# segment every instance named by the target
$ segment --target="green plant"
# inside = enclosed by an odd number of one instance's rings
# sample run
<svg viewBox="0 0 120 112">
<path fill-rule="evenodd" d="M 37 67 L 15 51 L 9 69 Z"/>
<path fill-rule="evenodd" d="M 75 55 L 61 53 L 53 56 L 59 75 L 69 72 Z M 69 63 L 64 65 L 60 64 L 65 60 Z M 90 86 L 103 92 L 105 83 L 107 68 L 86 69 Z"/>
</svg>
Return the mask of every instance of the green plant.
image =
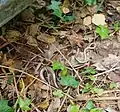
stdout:
<svg viewBox="0 0 120 112">
<path fill-rule="evenodd" d="M 70 107 L 69 112 L 79 112 L 79 106 L 77 105 L 70 105 Z"/>
<path fill-rule="evenodd" d="M 114 82 L 111 82 L 110 85 L 110 89 L 116 88 L 117 86 L 118 85 Z"/>
<path fill-rule="evenodd" d="M 29 99 L 25 99 L 25 100 L 20 97 L 19 98 L 17 104 L 18 102 L 19 106 L 21 109 L 27 111 L 32 109 L 28 106 L 31 104 L 31 100 Z"/>
<path fill-rule="evenodd" d="M 0 112 L 14 112 L 13 108 L 8 105 L 8 100 L 0 100 Z"/>
<path fill-rule="evenodd" d="M 66 66 L 61 63 L 57 61 L 56 61 L 52 64 L 52 68 L 55 72 L 55 70 L 61 70 L 61 74 L 62 76 L 67 75 L 67 68 L 65 67 Z"/>
<path fill-rule="evenodd" d="M 97 88 L 92 85 L 93 84 L 87 83 L 83 89 L 82 88 L 82 93 L 85 93 L 90 92 L 94 94 L 96 94 L 100 96 L 103 94 L 104 90 L 105 89 L 99 88 Z"/>
<path fill-rule="evenodd" d="M 63 90 L 55 90 L 53 93 L 53 95 L 60 98 L 64 96 L 63 92 L 61 91 Z"/>
<path fill-rule="evenodd" d="M 70 86 L 74 88 L 77 88 L 79 84 L 79 81 L 76 80 L 75 77 L 68 75 L 64 76 L 62 76 L 60 80 L 60 84 L 64 86 Z"/>
<path fill-rule="evenodd" d="M 97 26 L 96 31 L 95 29 L 96 33 L 98 33 L 100 35 L 101 39 L 105 39 L 109 37 L 109 31 L 107 27 L 102 25 L 98 25 L 100 26 Z"/>
<path fill-rule="evenodd" d="M 118 31 L 120 26 L 120 22 L 118 21 L 116 21 L 114 25 L 115 32 L 117 32 Z"/>
<path fill-rule="evenodd" d="M 96 74 L 96 70 L 91 67 L 86 67 L 88 68 L 85 68 L 83 72 L 82 73 L 82 74 L 89 75 L 95 75 Z"/>
<path fill-rule="evenodd" d="M 53 11 L 53 15 L 57 16 L 59 18 L 64 22 L 68 21 L 72 21 L 76 18 L 74 16 L 70 15 L 68 15 L 64 14 L 60 6 L 61 4 L 61 2 L 53 0 L 52 0 L 50 5 L 47 7 L 48 9 Z"/>
<path fill-rule="evenodd" d="M 96 108 L 92 100 L 89 100 L 86 105 L 85 108 L 81 109 L 80 108 L 80 112 L 104 112 L 104 110 L 100 108 Z"/>
<path fill-rule="evenodd" d="M 97 4 L 97 0 L 84 0 L 84 4 L 87 5 L 91 5 L 89 6 L 93 5 L 96 5 Z"/>
</svg>

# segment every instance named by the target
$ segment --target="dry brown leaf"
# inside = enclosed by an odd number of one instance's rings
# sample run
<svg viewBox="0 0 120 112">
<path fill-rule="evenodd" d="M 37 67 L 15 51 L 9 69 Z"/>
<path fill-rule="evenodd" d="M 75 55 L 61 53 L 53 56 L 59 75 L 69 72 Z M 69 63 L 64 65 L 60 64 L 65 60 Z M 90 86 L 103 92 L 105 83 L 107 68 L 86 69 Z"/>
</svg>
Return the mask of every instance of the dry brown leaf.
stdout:
<svg viewBox="0 0 120 112">
<path fill-rule="evenodd" d="M 27 44 L 31 45 L 32 46 L 37 47 L 38 45 L 38 44 L 35 38 L 31 36 L 28 36 L 27 39 Z"/>
<path fill-rule="evenodd" d="M 22 21 L 30 22 L 34 22 L 35 16 L 31 10 L 29 9 L 25 9 L 20 15 Z"/>
<path fill-rule="evenodd" d="M 82 47 L 83 43 L 83 38 L 82 34 L 79 33 L 78 35 L 76 32 L 72 31 L 72 35 L 71 35 L 68 37 L 67 37 L 69 41 L 72 46 L 79 45 L 77 46 Z"/>
<path fill-rule="evenodd" d="M 55 37 L 48 34 L 42 33 L 41 34 L 37 36 L 37 39 L 40 41 L 50 44 L 50 43 L 54 43 L 56 41 Z"/>
<path fill-rule="evenodd" d="M 81 12 L 79 13 L 81 18 L 83 18 L 90 14 L 87 8 L 83 8 L 79 11 Z"/>
<path fill-rule="evenodd" d="M 27 31 L 28 29 L 27 33 L 29 33 L 27 35 L 33 36 L 33 37 L 37 35 L 39 35 L 39 30 L 40 30 L 39 26 L 41 25 L 37 24 L 32 24 L 28 27 Z"/>
<path fill-rule="evenodd" d="M 92 18 L 92 23 L 98 26 L 101 25 L 106 25 L 105 19 L 105 15 L 101 14 L 94 14 L 94 16 Z"/>
<path fill-rule="evenodd" d="M 91 16 L 88 16 L 84 18 L 83 21 L 83 25 L 86 25 L 87 26 L 91 24 L 92 20 Z"/>
<path fill-rule="evenodd" d="M 47 99 L 45 100 L 39 104 L 39 107 L 42 109 L 47 109 L 49 105 L 49 100 Z"/>
<path fill-rule="evenodd" d="M 95 64 L 93 65 L 96 66 L 96 70 L 105 71 L 110 70 L 112 68 L 119 67 L 120 65 L 120 57 L 115 56 L 117 55 L 109 54 L 108 57 L 104 58 Z M 108 73 L 108 78 L 113 81 L 116 82 L 120 82 L 120 70 L 116 70 Z"/>
<path fill-rule="evenodd" d="M 5 35 L 6 39 L 10 42 L 15 42 L 20 39 L 21 35 L 21 33 L 19 31 L 15 30 L 8 30 Z"/>
<path fill-rule="evenodd" d="M 54 98 L 54 100 L 53 100 L 48 108 L 47 112 L 56 112 L 57 110 L 60 106 L 60 98 Z"/>
</svg>

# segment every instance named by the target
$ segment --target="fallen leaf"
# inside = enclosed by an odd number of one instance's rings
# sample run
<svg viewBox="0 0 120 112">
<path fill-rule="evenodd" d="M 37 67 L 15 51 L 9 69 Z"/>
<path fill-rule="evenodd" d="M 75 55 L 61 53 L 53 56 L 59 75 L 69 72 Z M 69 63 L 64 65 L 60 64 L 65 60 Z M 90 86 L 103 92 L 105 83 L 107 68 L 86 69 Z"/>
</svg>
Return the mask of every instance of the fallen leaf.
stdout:
<svg viewBox="0 0 120 112">
<path fill-rule="evenodd" d="M 81 12 L 79 13 L 81 18 L 83 18 L 90 14 L 87 8 L 83 8 L 79 11 Z"/>
<path fill-rule="evenodd" d="M 92 18 L 92 23 L 98 26 L 101 25 L 106 25 L 105 19 L 105 15 L 101 14 L 94 14 L 94 16 Z"/>
<path fill-rule="evenodd" d="M 101 71 L 106 71 L 110 69 L 115 67 L 119 67 L 120 65 L 120 57 L 112 54 L 109 54 L 108 57 L 102 59 L 93 65 L 97 68 L 95 69 Z M 119 69 L 115 69 L 117 70 L 108 73 L 108 78 L 114 82 L 120 82 L 120 70 Z"/>
<path fill-rule="evenodd" d="M 49 100 L 45 99 L 47 100 L 45 100 L 39 104 L 39 107 L 42 109 L 47 109 L 49 105 Z"/>
<path fill-rule="evenodd" d="M 100 60 L 96 63 L 94 65 L 96 68 L 96 70 L 103 71 L 107 70 L 111 68 L 116 64 L 117 64 L 115 67 L 120 65 L 119 61 L 120 63 L 119 59 L 120 61 L 120 57 L 116 57 L 118 56 L 112 54 L 108 54 L 108 57 L 106 57 Z"/>
<path fill-rule="evenodd" d="M 90 35 L 85 35 L 83 39 L 86 41 L 88 41 L 90 43 L 95 39 L 93 35 L 94 34 L 88 34 Z"/>
<path fill-rule="evenodd" d="M 28 36 L 27 39 L 27 44 L 31 45 L 32 46 L 37 47 L 38 45 L 38 44 L 35 38 L 31 36 Z"/>
<path fill-rule="evenodd" d="M 83 39 L 82 34 L 77 34 L 76 32 L 72 31 L 72 35 L 71 35 L 67 37 L 69 41 L 72 46 L 79 45 L 77 46 L 82 47 L 83 43 Z"/>
<path fill-rule="evenodd" d="M 40 27 L 39 29 L 40 25 L 38 24 L 31 24 L 28 28 L 28 35 L 33 36 L 33 37 L 39 34 L 39 31 Z"/>
<path fill-rule="evenodd" d="M 56 41 L 55 37 L 45 33 L 41 33 L 41 34 L 37 36 L 37 39 L 40 41 L 50 44 L 55 42 Z"/>
<path fill-rule="evenodd" d="M 83 25 L 86 25 L 87 26 L 91 24 L 92 20 L 91 16 L 88 16 L 84 18 L 83 21 Z"/>
<path fill-rule="evenodd" d="M 26 9 L 22 12 L 21 12 L 20 16 L 22 21 L 29 22 L 34 22 L 35 16 L 31 10 L 29 9 L 31 8 L 27 9 Z"/>
<path fill-rule="evenodd" d="M 60 99 L 58 98 L 54 98 L 50 105 L 49 106 L 47 112 L 56 112 L 57 110 L 60 106 Z"/>
<path fill-rule="evenodd" d="M 15 42 L 20 39 L 21 35 L 21 33 L 19 31 L 15 30 L 8 30 L 5 35 L 6 39 L 10 42 Z"/>
</svg>

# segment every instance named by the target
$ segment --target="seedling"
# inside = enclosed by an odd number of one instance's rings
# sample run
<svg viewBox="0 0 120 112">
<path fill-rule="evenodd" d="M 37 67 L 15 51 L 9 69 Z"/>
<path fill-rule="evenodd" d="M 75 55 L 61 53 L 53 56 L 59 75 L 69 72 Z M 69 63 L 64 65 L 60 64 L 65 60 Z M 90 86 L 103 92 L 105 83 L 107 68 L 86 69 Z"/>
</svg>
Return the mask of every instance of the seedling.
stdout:
<svg viewBox="0 0 120 112">
<path fill-rule="evenodd" d="M 97 33 L 99 34 L 101 39 L 104 40 L 102 39 L 107 39 L 109 36 L 109 31 L 107 27 L 102 25 L 99 25 L 98 27 L 97 25 L 96 32 Z"/>
<path fill-rule="evenodd" d="M 93 102 L 94 101 L 89 100 L 86 105 L 85 108 L 81 109 L 80 108 L 80 112 L 104 112 L 104 110 L 100 108 L 96 108 Z"/>
<path fill-rule="evenodd" d="M 51 2 L 51 6 L 50 4 L 47 8 L 49 9 L 47 10 L 52 10 L 53 11 L 53 15 L 54 15 L 59 18 L 64 22 L 67 22 L 72 21 L 76 18 L 74 16 L 70 15 L 68 15 L 64 14 L 61 8 L 61 2 L 53 0 Z"/>
<path fill-rule="evenodd" d="M 104 90 L 105 89 L 99 88 L 97 88 L 92 85 L 93 84 L 87 83 L 84 88 L 83 90 L 82 88 L 82 93 L 86 93 L 89 92 L 94 94 L 98 94 L 96 95 L 101 96 L 103 94 Z"/>
<path fill-rule="evenodd" d="M 82 74 L 89 75 L 95 75 L 96 74 L 96 70 L 91 67 L 89 67 L 85 69 L 82 73 Z"/>
<path fill-rule="evenodd" d="M 20 97 L 19 96 L 18 102 L 19 106 L 21 109 L 27 111 L 32 109 L 28 106 L 31 104 L 31 100 L 29 99 L 27 99 L 25 100 Z"/>
</svg>

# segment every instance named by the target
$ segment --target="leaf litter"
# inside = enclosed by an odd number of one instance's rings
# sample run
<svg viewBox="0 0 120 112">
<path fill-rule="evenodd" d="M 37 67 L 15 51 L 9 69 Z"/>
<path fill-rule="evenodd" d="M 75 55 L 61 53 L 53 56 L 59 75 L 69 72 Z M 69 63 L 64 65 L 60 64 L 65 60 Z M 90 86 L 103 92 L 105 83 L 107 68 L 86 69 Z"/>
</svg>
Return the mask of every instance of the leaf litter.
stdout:
<svg viewBox="0 0 120 112">
<path fill-rule="evenodd" d="M 91 1 L 85 0 L 83 4 L 82 0 L 71 2 L 73 1 L 65 0 L 64 2 L 52 1 L 48 2 L 52 4 L 50 4 L 43 2 L 43 7 L 38 5 L 42 4 L 39 0 L 29 8 L 24 10 L 20 15 L 21 20 L 16 18 L 14 25 L 10 22 L 8 25 L 9 27 L 4 26 L 6 30 L 2 33 L 2 37 L 4 37 L 7 42 L 6 46 L 2 46 L 1 42 L 1 56 L 0 60 L 1 64 L 0 75 L 0 101 L 5 102 L 5 99 L 8 99 L 8 104 L 7 101 L 4 107 L 5 109 L 9 109 L 12 111 L 11 107 L 15 107 L 14 105 L 17 101 L 17 94 L 21 96 L 18 104 L 22 111 L 32 109 L 32 111 L 36 110 L 37 112 L 41 111 L 52 112 L 80 112 L 94 112 L 98 111 L 103 112 L 107 111 L 110 112 L 119 112 L 120 110 L 119 102 L 120 96 L 119 86 L 120 78 L 120 61 L 120 53 L 119 49 L 120 47 L 119 38 L 120 34 L 119 24 L 114 24 L 114 22 L 119 21 L 119 6 L 116 4 L 120 2 L 118 1 L 114 2 L 110 1 L 104 2 L 104 5 L 99 9 L 100 13 L 97 13 L 99 6 L 103 1 L 90 0 Z M 53 10 L 49 11 L 45 9 L 46 5 L 49 7 L 46 7 Z M 26 96 L 29 100 L 24 100 Z M 39 12 L 39 11 L 43 13 L 44 17 Z M 58 64 L 54 65 L 55 60 Z M 19 109 L 17 106 L 15 109 Z M 3 109 L 1 106 L 0 109 Z"/>
</svg>

